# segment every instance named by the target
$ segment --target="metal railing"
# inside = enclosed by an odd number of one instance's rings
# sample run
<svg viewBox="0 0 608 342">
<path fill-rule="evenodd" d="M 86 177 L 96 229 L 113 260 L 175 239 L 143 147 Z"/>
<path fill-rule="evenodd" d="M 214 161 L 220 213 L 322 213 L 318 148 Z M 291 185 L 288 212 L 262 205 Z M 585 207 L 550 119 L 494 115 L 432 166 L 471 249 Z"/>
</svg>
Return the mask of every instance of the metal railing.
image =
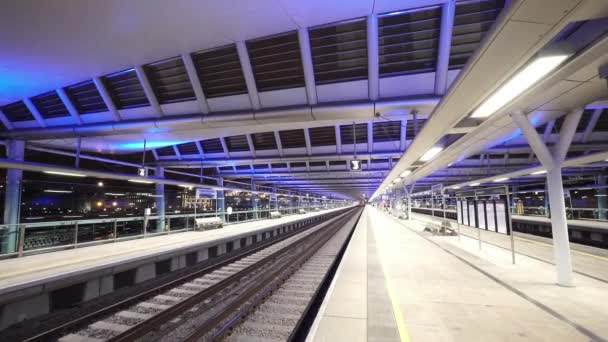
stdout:
<svg viewBox="0 0 608 342">
<path fill-rule="evenodd" d="M 41 253 L 64 249 L 82 247 L 106 243 L 195 230 L 195 218 L 220 217 L 226 225 L 270 218 L 270 212 L 278 211 L 283 215 L 298 214 L 301 208 L 307 212 L 342 207 L 335 205 L 312 206 L 284 207 L 269 209 L 234 211 L 229 214 L 225 212 L 211 212 L 180 214 L 168 214 L 163 217 L 155 215 L 147 216 L 74 220 L 23 223 L 15 225 L 0 225 L 0 258 L 19 257 L 24 255 Z"/>
</svg>

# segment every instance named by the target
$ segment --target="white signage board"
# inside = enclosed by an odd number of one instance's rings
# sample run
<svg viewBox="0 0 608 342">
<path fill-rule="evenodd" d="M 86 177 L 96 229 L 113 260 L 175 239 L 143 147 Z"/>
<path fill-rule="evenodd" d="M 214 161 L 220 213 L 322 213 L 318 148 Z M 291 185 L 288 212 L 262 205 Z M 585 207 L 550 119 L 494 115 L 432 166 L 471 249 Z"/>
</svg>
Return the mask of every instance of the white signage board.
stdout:
<svg viewBox="0 0 608 342">
<path fill-rule="evenodd" d="M 462 206 L 462 202 L 463 201 L 459 200 L 457 202 L 457 222 L 461 224 L 463 224 L 463 219 Z"/>
<path fill-rule="evenodd" d="M 475 205 L 473 201 L 467 203 L 468 205 L 468 215 L 469 221 L 468 225 L 473 227 L 477 227 L 475 220 Z"/>
<path fill-rule="evenodd" d="M 479 223 L 479 227 L 478 228 L 486 230 L 485 214 L 485 204 L 484 206 L 485 201 L 479 201 L 477 204 L 477 222 Z"/>
<path fill-rule="evenodd" d="M 507 217 L 506 213 L 505 204 L 501 202 L 496 202 L 496 207 L 497 231 L 498 233 L 507 234 L 508 234 L 507 223 Z"/>
<path fill-rule="evenodd" d="M 469 209 L 467 204 L 465 200 L 462 204 L 463 208 L 463 224 L 465 225 L 469 225 L 469 213 L 468 209 Z"/>
<path fill-rule="evenodd" d="M 496 232 L 495 217 L 494 201 L 489 201 L 486 206 L 487 220 L 487 229 L 490 231 Z"/>
</svg>

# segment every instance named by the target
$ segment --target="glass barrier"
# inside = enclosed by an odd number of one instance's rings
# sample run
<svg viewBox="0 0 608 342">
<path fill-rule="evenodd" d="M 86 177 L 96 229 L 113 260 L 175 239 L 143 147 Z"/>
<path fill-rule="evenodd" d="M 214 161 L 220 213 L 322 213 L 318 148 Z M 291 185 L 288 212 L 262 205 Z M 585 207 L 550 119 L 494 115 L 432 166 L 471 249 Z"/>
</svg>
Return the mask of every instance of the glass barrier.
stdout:
<svg viewBox="0 0 608 342">
<path fill-rule="evenodd" d="M 204 212 L 200 213 L 176 214 L 167 215 L 163 218 L 156 216 L 125 217 L 106 219 L 89 219 L 70 221 L 64 221 L 25 223 L 17 225 L 0 225 L 0 255 L 8 256 L 21 255 L 25 252 L 39 252 L 78 247 L 80 245 L 90 245 L 127 239 L 140 238 L 153 235 L 195 230 L 195 218 L 212 217 L 220 216 L 215 212 Z M 329 208 L 327 204 L 327 208 L 303 206 L 293 207 L 289 206 L 277 209 L 241 210 L 225 216 L 225 224 L 234 224 L 269 218 L 272 211 L 278 211 L 283 215 L 289 215 L 300 214 L 302 208 L 305 213 L 318 211 Z M 344 207 L 341 203 L 330 207 Z"/>
</svg>

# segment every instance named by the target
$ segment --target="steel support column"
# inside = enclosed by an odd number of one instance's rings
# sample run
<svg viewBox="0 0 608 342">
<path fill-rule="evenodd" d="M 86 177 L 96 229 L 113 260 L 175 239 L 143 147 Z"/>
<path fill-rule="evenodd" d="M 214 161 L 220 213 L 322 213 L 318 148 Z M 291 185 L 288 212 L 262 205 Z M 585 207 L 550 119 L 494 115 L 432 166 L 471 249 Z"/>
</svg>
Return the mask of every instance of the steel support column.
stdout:
<svg viewBox="0 0 608 342">
<path fill-rule="evenodd" d="M 598 219 L 602 220 L 606 220 L 608 216 L 606 211 L 608 208 L 608 192 L 606 188 L 599 188 L 597 191 L 597 203 L 598 215 Z M 608 177 L 605 175 L 599 175 L 598 178 L 598 185 L 605 185 Z"/>
<path fill-rule="evenodd" d="M 225 212 L 225 194 L 224 190 L 216 190 L 216 212 L 219 218 L 224 222 L 226 221 Z M 222 186 L 224 185 L 223 178 L 219 178 L 217 184 L 218 182 L 218 186 Z"/>
<path fill-rule="evenodd" d="M 9 226 L 6 231 L 0 245 L 2 253 L 12 253 L 17 251 L 17 244 L 19 233 L 18 226 L 20 218 L 21 187 L 23 172 L 21 169 L 7 169 L 4 214 L 4 224 Z M 24 157 L 25 141 L 19 140 L 10 140 L 7 145 L 7 158 L 16 161 L 23 161 Z"/>
<path fill-rule="evenodd" d="M 156 213 L 158 217 L 156 225 L 156 232 L 160 232 L 164 231 L 166 226 L 165 221 L 165 184 L 155 183 L 155 194 L 158 197 L 155 197 Z M 164 167 L 157 167 L 155 170 L 155 177 L 164 177 Z"/>
<path fill-rule="evenodd" d="M 251 202 L 253 214 L 253 219 L 257 219 L 259 218 L 258 207 L 258 197 L 256 191 L 255 193 L 256 188 L 256 184 L 254 180 L 255 179 L 251 179 L 251 191 L 252 189 L 251 198 Z"/>
<path fill-rule="evenodd" d="M 554 251 L 554 260 L 556 265 L 558 284 L 564 286 L 573 286 L 572 271 L 572 265 L 569 239 L 561 168 L 567 152 L 575 133 L 583 111 L 582 109 L 577 109 L 567 115 L 560 131 L 559 139 L 553 150 L 549 150 L 523 112 L 516 112 L 511 115 L 512 119 L 521 130 L 524 136 L 543 166 L 547 171 L 547 184 L 550 209 Z"/>
<path fill-rule="evenodd" d="M 275 184 L 272 188 L 272 192 L 269 196 L 269 209 L 272 210 L 278 210 L 277 192 L 278 188 Z"/>
</svg>

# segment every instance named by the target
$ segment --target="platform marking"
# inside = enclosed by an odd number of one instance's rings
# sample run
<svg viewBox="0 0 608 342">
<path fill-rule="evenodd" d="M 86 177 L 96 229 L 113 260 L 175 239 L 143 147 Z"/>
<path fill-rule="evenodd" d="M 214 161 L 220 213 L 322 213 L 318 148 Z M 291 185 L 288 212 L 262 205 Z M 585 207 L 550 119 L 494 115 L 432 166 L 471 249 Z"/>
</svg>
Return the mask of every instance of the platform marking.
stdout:
<svg viewBox="0 0 608 342">
<path fill-rule="evenodd" d="M 410 342 L 409 335 L 406 328 L 405 324 L 405 320 L 402 312 L 399 306 L 399 298 L 392 283 L 392 279 L 388 270 L 385 264 L 382 249 L 378 249 L 378 254 L 380 261 L 385 280 L 387 290 L 393 311 L 394 316 L 397 326 L 400 337 L 400 342 Z"/>
</svg>

